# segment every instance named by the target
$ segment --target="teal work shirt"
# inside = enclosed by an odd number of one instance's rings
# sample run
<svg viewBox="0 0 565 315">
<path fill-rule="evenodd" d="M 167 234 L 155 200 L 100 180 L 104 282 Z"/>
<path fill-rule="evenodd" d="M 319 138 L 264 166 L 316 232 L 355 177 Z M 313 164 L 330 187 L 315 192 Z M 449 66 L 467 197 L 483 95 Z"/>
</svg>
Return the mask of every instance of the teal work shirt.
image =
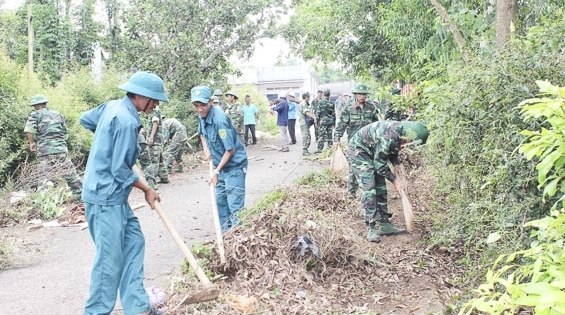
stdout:
<svg viewBox="0 0 565 315">
<path fill-rule="evenodd" d="M 206 118 L 199 117 L 198 134 L 204 135 L 212 156 L 214 166 L 217 166 L 221 160 L 225 152 L 232 149 L 235 149 L 234 154 L 224 167 L 227 169 L 239 167 L 247 167 L 247 157 L 245 149 L 240 140 L 237 132 L 230 120 L 222 111 L 212 106 Z"/>
<path fill-rule="evenodd" d="M 120 100 L 110 101 L 82 114 L 79 121 L 83 127 L 94 132 L 94 137 L 84 174 L 82 198 L 84 202 L 100 205 L 116 205 L 126 203 L 134 183 L 138 181 L 138 176 L 131 170 L 141 150 L 137 140 L 139 131 L 142 125 L 139 115 L 134 105 L 127 96 Z"/>
</svg>

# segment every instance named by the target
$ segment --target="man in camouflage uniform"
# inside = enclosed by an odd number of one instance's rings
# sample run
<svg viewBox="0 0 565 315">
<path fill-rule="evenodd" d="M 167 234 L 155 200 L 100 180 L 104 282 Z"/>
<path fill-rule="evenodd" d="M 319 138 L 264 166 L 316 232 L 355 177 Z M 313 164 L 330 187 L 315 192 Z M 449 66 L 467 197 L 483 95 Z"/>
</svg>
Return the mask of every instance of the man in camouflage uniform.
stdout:
<svg viewBox="0 0 565 315">
<path fill-rule="evenodd" d="M 218 105 L 221 109 L 221 110 L 225 112 L 227 108 L 227 103 L 223 98 L 223 92 L 219 89 L 215 89 L 214 92 L 213 96 L 215 96 L 218 101 Z M 214 104 L 212 105 L 217 105 L 215 104 Z"/>
<path fill-rule="evenodd" d="M 323 98 L 323 90 L 319 89 L 317 91 L 317 96 L 311 103 L 311 109 L 313 113 L 316 117 L 319 122 L 318 109 L 319 111 L 319 105 L 321 101 Z M 319 127 L 317 123 L 314 127 L 314 142 L 317 142 L 319 135 Z"/>
<path fill-rule="evenodd" d="M 148 128 L 147 132 L 148 134 L 147 141 L 150 164 L 144 171 L 149 186 L 153 189 L 157 189 L 156 181 L 156 177 L 159 177 L 159 182 L 164 184 L 169 183 L 167 171 L 164 164 L 163 151 L 164 142 L 163 121 L 162 114 L 158 106 L 148 115 Z"/>
<path fill-rule="evenodd" d="M 313 153 L 321 153 L 324 148 L 326 142 L 328 148 L 332 147 L 332 132 L 335 125 L 335 109 L 334 105 L 329 101 L 330 91 L 331 90 L 327 89 L 323 91 L 324 98 L 318 103 L 318 107 L 316 111 L 317 123 L 319 131 L 317 138 L 317 150 Z"/>
<path fill-rule="evenodd" d="M 32 97 L 30 105 L 36 109 L 29 115 L 24 129 L 29 145 L 30 151 L 37 152 L 37 156 L 41 172 L 41 178 L 47 180 L 50 174 L 55 174 L 62 169 L 62 175 L 77 200 L 81 200 L 82 186 L 81 180 L 72 161 L 69 156 L 66 141 L 68 137 L 64 116 L 58 112 L 47 108 L 48 100 L 42 95 L 39 94 Z"/>
<path fill-rule="evenodd" d="M 238 96 L 234 91 L 230 91 L 225 94 L 227 98 L 227 105 L 225 113 L 231 119 L 232 123 L 237 131 L 241 141 L 244 142 L 243 136 L 244 126 L 244 120 L 243 109 L 242 105 L 238 101 Z"/>
<path fill-rule="evenodd" d="M 418 139 L 422 144 L 426 142 L 429 133 L 426 127 L 419 122 L 404 121 L 400 122 L 386 121 L 378 121 L 362 127 L 349 141 L 347 154 L 352 164 L 352 170 L 357 180 L 361 185 L 363 190 L 361 200 L 365 213 L 364 217 L 367 228 L 367 239 L 372 242 L 378 242 L 381 235 L 389 235 L 402 233 L 406 230 L 394 228 L 389 220 L 391 216 L 387 208 L 387 189 L 385 179 L 391 181 L 398 192 L 404 189 L 403 185 L 391 170 L 387 163 L 389 160 L 394 166 L 399 165 L 398 153 L 404 144 Z M 379 222 L 379 230 L 376 229 L 376 222 Z"/>
<path fill-rule="evenodd" d="M 175 172 L 183 172 L 183 168 L 182 164 L 183 160 L 182 157 L 185 149 L 187 145 L 188 137 L 186 132 L 186 128 L 181 122 L 174 118 L 169 118 L 165 120 L 163 124 L 165 136 L 165 142 L 168 142 L 164 155 L 165 161 L 165 165 L 167 169 L 168 174 L 172 174 L 172 167 L 174 162 L 177 161 L 177 167 L 175 168 Z"/>
<path fill-rule="evenodd" d="M 306 118 L 308 117 L 312 119 L 315 125 L 316 121 L 316 116 L 312 113 L 311 106 L 309 102 L 310 98 L 310 93 L 306 92 L 301 95 L 303 100 L 298 106 L 298 112 L 300 116 L 300 128 L 302 136 L 302 143 L 303 151 L 302 156 L 309 156 L 310 154 L 308 150 L 310 146 L 311 142 L 311 138 L 310 127 L 313 125 L 308 125 Z"/>
<path fill-rule="evenodd" d="M 340 144 L 340 139 L 346 131 L 348 142 L 360 128 L 368 124 L 379 120 L 379 111 L 373 102 L 366 100 L 369 92 L 367 86 L 361 83 L 359 83 L 354 86 L 352 92 L 355 98 L 355 103 L 345 106 L 342 111 L 336 127 L 333 140 L 334 142 L 334 150 L 337 150 Z M 354 198 L 358 187 L 358 184 L 352 171 L 351 166 L 353 161 L 349 160 L 350 170 L 349 168 L 348 185 L 348 189 L 350 197 Z"/>
</svg>

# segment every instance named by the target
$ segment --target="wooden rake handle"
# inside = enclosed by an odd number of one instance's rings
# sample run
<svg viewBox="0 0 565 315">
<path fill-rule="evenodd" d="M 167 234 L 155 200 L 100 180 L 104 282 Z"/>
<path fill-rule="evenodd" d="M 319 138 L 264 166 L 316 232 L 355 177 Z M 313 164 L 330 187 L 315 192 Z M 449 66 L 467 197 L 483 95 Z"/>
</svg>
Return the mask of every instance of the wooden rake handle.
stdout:
<svg viewBox="0 0 565 315">
<path fill-rule="evenodd" d="M 224 245 L 223 244 L 223 240 L 220 222 L 219 217 L 219 213 L 217 205 L 216 194 L 216 189 L 214 185 L 210 183 L 210 190 L 212 206 L 216 236 L 218 250 L 220 257 L 221 264 L 225 264 L 226 262 Z M 209 163 L 210 173 L 211 177 L 214 169 L 212 159 Z"/>
</svg>

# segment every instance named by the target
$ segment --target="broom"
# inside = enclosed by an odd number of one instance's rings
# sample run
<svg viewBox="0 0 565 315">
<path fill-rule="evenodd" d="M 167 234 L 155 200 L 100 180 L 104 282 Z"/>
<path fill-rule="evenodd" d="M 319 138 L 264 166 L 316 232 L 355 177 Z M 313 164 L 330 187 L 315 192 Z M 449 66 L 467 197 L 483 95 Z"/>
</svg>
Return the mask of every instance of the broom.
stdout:
<svg viewBox="0 0 565 315">
<path fill-rule="evenodd" d="M 402 201 L 403 210 L 404 214 L 406 228 L 408 232 L 412 232 L 413 231 L 413 227 L 414 217 L 411 204 L 403 188 L 399 193 Z"/>
<path fill-rule="evenodd" d="M 411 204 L 406 194 L 405 189 L 401 189 L 399 192 L 402 202 L 403 210 L 405 221 L 406 228 L 408 232 L 412 232 L 414 228 L 413 225 L 414 220 L 414 216 Z M 399 164 L 395 170 L 397 175 L 404 185 L 406 187 L 406 181 L 404 180 L 404 176 L 406 173 L 403 164 Z"/>
</svg>

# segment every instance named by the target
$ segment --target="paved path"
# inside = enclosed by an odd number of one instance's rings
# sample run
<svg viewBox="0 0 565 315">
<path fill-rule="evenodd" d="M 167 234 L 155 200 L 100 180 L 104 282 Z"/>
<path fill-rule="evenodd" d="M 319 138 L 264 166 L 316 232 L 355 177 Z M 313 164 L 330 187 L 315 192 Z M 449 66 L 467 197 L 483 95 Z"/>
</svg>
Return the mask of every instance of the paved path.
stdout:
<svg viewBox="0 0 565 315">
<path fill-rule="evenodd" d="M 41 314 L 73 315 L 82 314 L 84 303 L 88 296 L 89 276 L 95 252 L 88 230 L 66 227 L 45 228 L 30 232 L 21 227 L 0 229 L 1 234 L 15 239 L 20 249 L 20 262 L 17 268 L 0 271 L 0 315 L 34 315 Z M 211 201 L 209 189 L 206 183 L 208 171 L 206 165 L 201 165 L 187 173 L 172 175 L 170 184 L 160 186 L 159 191 L 162 197 L 162 207 L 181 235 L 188 244 L 201 241 L 214 239 L 214 229 L 211 212 Z M 297 178 L 312 170 L 319 170 L 323 168 L 318 161 L 301 160 L 300 139 L 298 144 L 290 146 L 290 152 L 284 153 L 273 150 L 261 150 L 263 143 L 248 147 L 248 157 L 256 157 L 250 159 L 246 185 L 246 205 L 250 205 L 264 194 L 272 189 L 290 184 Z M 183 257 L 155 212 L 146 206 L 136 211 L 146 238 L 145 270 L 146 286 L 155 286 L 165 289 L 170 285 L 169 276 L 179 268 Z M 135 205 L 144 202 L 142 193 L 134 192 L 130 197 L 130 204 Z M 118 304 L 113 314 L 122 314 Z"/>
</svg>

